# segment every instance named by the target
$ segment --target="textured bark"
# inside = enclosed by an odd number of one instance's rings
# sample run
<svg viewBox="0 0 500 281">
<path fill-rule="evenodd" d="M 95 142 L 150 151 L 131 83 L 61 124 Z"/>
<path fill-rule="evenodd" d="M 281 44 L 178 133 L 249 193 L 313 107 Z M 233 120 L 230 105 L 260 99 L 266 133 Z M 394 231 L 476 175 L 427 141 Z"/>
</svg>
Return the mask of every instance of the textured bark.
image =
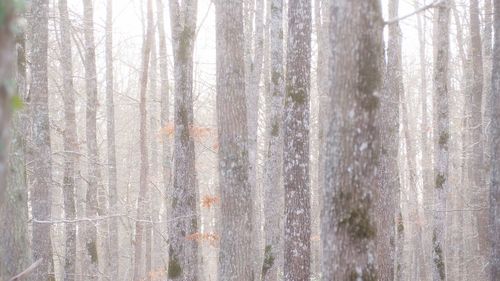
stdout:
<svg viewBox="0 0 500 281">
<path fill-rule="evenodd" d="M 174 55 L 174 71 L 175 87 L 174 91 L 175 103 L 174 121 L 175 125 L 173 189 L 170 195 L 171 203 L 169 233 L 169 254 L 168 275 L 169 279 L 179 278 L 186 281 L 198 280 L 198 242 L 193 239 L 187 239 L 189 235 L 199 232 L 198 225 L 199 220 L 197 208 L 198 204 L 198 191 L 195 164 L 195 158 L 194 141 L 190 131 L 194 124 L 193 109 L 193 52 L 196 33 L 197 7 L 197 0 L 190 0 L 182 1 L 180 5 L 177 0 L 170 0 L 170 14 L 173 51 Z"/>
<path fill-rule="evenodd" d="M 13 18 L 14 9 L 11 5 L 6 12 L 9 16 L 4 22 L 0 22 L 0 48 L 2 58 L 0 64 L 0 101 L 2 105 L 0 109 L 0 156 L 0 220 L 6 227 L 0 228 L 0 280 L 7 280 L 23 270 L 30 264 L 31 254 L 29 244 L 28 221 L 28 189 L 26 179 L 26 161 L 25 152 L 27 131 L 26 127 L 28 110 L 18 108 L 18 112 L 13 112 L 10 128 L 6 128 L 12 112 L 11 103 L 7 101 L 13 96 L 4 85 L 5 81 L 14 77 L 17 71 L 17 87 L 18 97 L 24 100 L 26 96 L 26 72 L 25 33 L 22 29 L 15 37 L 7 27 Z M 15 68 L 16 48 L 17 46 L 17 69 Z M 9 153 L 8 162 L 5 154 Z"/>
<path fill-rule="evenodd" d="M 403 247 L 400 244 L 396 245 L 396 215 L 397 207 L 400 203 L 400 186 L 398 160 L 399 136 L 399 105 L 400 97 L 403 93 L 401 41 L 402 41 L 402 36 L 398 21 L 389 25 L 387 56 L 387 67 L 385 75 L 385 85 L 381 97 L 380 121 L 381 137 L 381 155 L 380 162 L 381 168 L 378 181 L 380 192 L 375 206 L 377 227 L 378 231 L 377 240 L 377 264 L 379 271 L 379 278 L 382 280 L 394 280 L 395 269 L 394 267 L 395 261 L 396 247 Z M 394 18 L 398 17 L 399 0 L 391 0 L 389 3 L 389 18 Z"/>
<path fill-rule="evenodd" d="M 491 141 L 490 147 L 491 163 L 490 161 L 491 168 L 489 184 L 490 192 L 490 217 L 492 250 L 491 253 L 490 268 L 491 272 L 490 279 L 491 281 L 500 279 L 500 0 L 494 0 L 494 43 L 493 54 L 492 77 L 492 85 L 490 109 L 492 114 L 490 131 Z"/>
<path fill-rule="evenodd" d="M 115 129 L 114 93 L 113 56 L 113 38 L 112 34 L 113 28 L 113 15 L 112 0 L 107 0 L 106 5 L 105 43 L 106 77 L 106 106 L 107 124 L 106 128 L 107 146 L 108 181 L 108 192 L 109 214 L 114 215 L 119 212 L 117 183 L 116 154 Z M 119 278 L 120 274 L 119 261 L 119 234 L 118 230 L 119 218 L 113 218 L 109 220 L 109 257 L 107 265 L 109 268 L 110 277 L 115 278 Z"/>
<path fill-rule="evenodd" d="M 50 128 L 48 100 L 48 72 L 47 68 L 48 34 L 48 1 L 44 0 L 33 1 L 30 20 L 30 41 L 35 43 L 31 45 L 30 55 L 31 69 L 31 80 L 29 97 L 31 102 L 31 114 L 32 124 L 31 128 L 32 138 L 32 146 L 30 150 L 32 161 L 30 169 L 35 171 L 29 178 L 31 187 L 31 200 L 33 223 L 32 243 L 33 261 L 42 258 L 42 262 L 32 273 L 33 280 L 55 280 L 52 252 L 52 247 L 50 231 L 52 225 L 44 223 L 39 223 L 35 221 L 47 221 L 51 219 L 52 196 L 52 170 Z"/>
<path fill-rule="evenodd" d="M 264 260 L 262 266 L 262 280 L 269 281 L 277 281 L 280 268 L 279 260 L 283 253 L 282 244 L 283 222 L 281 214 L 283 213 L 283 206 L 282 169 L 283 137 L 282 137 L 284 89 L 283 40 L 283 0 L 269 0 L 271 13 L 270 28 L 270 57 L 271 79 L 269 95 L 270 111 L 269 117 L 268 154 L 266 158 L 266 166 L 264 198 L 264 212 L 265 222 L 264 226 L 265 238 L 265 243 Z"/>
<path fill-rule="evenodd" d="M 134 255 L 134 261 L 133 280 L 140 280 L 143 276 L 142 270 L 144 261 L 143 250 L 143 239 L 148 240 L 144 236 L 149 234 L 145 229 L 145 221 L 150 208 L 147 198 L 149 191 L 149 164 L 148 157 L 147 134 L 147 114 L 146 110 L 148 78 L 150 57 L 153 32 L 153 21 L 152 0 L 147 0 L 147 30 L 143 41 L 141 70 L 140 81 L 140 103 L 139 107 L 140 115 L 140 127 L 139 131 L 140 141 L 140 168 L 139 191 L 137 202 L 137 220 L 135 224 Z"/>
<path fill-rule="evenodd" d="M 474 205 L 480 208 L 486 208 L 488 199 L 487 194 L 487 190 L 483 181 L 484 176 L 483 159 L 483 152 L 482 107 L 483 85 L 483 66 L 482 49 L 479 14 L 478 0 L 471 0 L 469 9 L 470 23 L 470 51 L 472 66 L 472 83 L 468 97 L 467 103 L 470 107 L 469 130 L 468 129 L 470 143 L 472 147 L 472 153 L 469 166 L 468 174 L 471 181 L 472 194 L 473 196 L 472 201 Z M 488 222 L 488 217 L 486 209 L 481 211 L 475 212 L 476 226 L 479 235 L 477 240 L 479 247 L 479 255 L 484 257 L 487 255 L 488 243 L 488 230 L 487 226 Z"/>
<path fill-rule="evenodd" d="M 375 182 L 379 159 L 379 131 L 375 119 L 379 110 L 379 93 L 381 86 L 382 29 L 383 25 L 379 0 L 362 0 L 348 1 L 334 1 L 331 10 L 330 32 L 332 48 L 329 63 L 331 71 L 330 76 L 331 80 L 328 123 L 329 122 L 325 151 L 325 160 L 324 205 L 322 214 L 323 280 L 377 280 L 375 248 L 376 230 L 373 207 L 377 189 Z"/>
<path fill-rule="evenodd" d="M 284 264 L 284 280 L 289 281 L 308 280 L 310 276 L 310 265 L 311 217 L 310 194 L 309 159 L 309 116 L 311 49 L 312 18 L 310 1 L 294 1 L 289 3 L 288 14 L 288 35 L 286 65 L 286 82 L 283 136 L 283 173 L 285 193 L 285 222 L 284 253 L 285 257 Z"/>
<path fill-rule="evenodd" d="M 434 193 L 433 223 L 432 232 L 432 272 L 433 280 L 445 280 L 446 276 L 444 247 L 445 243 L 446 213 L 446 195 L 449 189 L 448 166 L 449 153 L 448 152 L 448 144 L 450 136 L 449 127 L 448 88 L 449 38 L 449 2 L 445 1 L 437 7 L 437 20 L 434 32 L 435 37 L 434 48 L 434 71 L 433 75 L 434 105 L 434 137 L 435 155 L 434 168 L 435 172 Z"/>
<path fill-rule="evenodd" d="M 86 197 L 86 216 L 92 218 L 105 215 L 107 209 L 105 205 L 106 200 L 102 184 L 97 142 L 97 124 L 96 120 L 97 102 L 97 78 L 94 36 L 93 9 L 92 0 L 83 0 L 84 17 L 83 18 L 84 23 L 85 71 L 85 84 L 87 97 L 86 112 L 86 131 L 88 182 Z M 97 280 L 100 278 L 99 273 L 99 265 L 104 266 L 106 262 L 102 260 L 105 256 L 106 248 L 105 244 L 107 244 L 105 240 L 98 240 L 97 227 L 93 222 L 86 223 L 85 244 L 86 255 L 83 275 L 88 276 L 88 280 Z M 102 223 L 98 226 L 102 233 L 103 237 L 107 237 L 107 223 Z"/>
<path fill-rule="evenodd" d="M 217 112 L 219 151 L 219 181 L 221 196 L 221 230 L 218 276 L 220 280 L 233 281 L 253 281 L 255 278 L 252 271 L 253 267 L 251 248 L 252 222 L 252 197 L 249 181 L 249 168 L 247 118 L 247 111 L 245 99 L 245 78 L 243 24 L 243 0 L 225 1 L 218 0 L 216 4 L 216 44 L 217 66 Z"/>
<path fill-rule="evenodd" d="M 71 24 L 69 19 L 67 1 L 65 0 L 59 0 L 60 29 L 61 47 L 61 61 L 63 85 L 64 116 L 65 120 L 63 138 L 63 142 L 65 154 L 64 159 L 63 184 L 64 207 L 66 220 L 74 220 L 76 216 L 75 190 L 80 188 L 78 177 L 79 177 L 79 152 L 77 130 L 75 108 L 75 93 L 73 85 L 73 75 L 72 52 L 70 29 Z M 64 271 L 63 276 L 64 280 L 75 280 L 77 247 L 76 224 L 69 223 L 65 225 L 65 252 Z"/>
<path fill-rule="evenodd" d="M 169 85 L 168 78 L 167 55 L 167 49 L 165 37 L 163 4 L 161 0 L 156 0 L 157 14 L 157 21 L 159 45 L 159 55 L 158 59 L 160 74 L 160 101 L 161 105 L 160 114 L 160 125 L 162 128 L 167 126 L 169 122 Z M 171 179 L 170 181 L 171 171 L 170 142 L 167 134 L 161 134 L 161 164 L 163 184 L 160 189 L 164 194 L 168 194 L 168 191 L 171 185 Z M 156 250 L 154 260 L 158 262 L 153 265 L 155 269 L 165 264 L 164 260 L 167 256 L 167 247 L 161 235 L 159 235 L 158 231 L 155 231 L 153 241 Z M 164 198 L 163 201 L 157 204 L 163 204 L 167 209 L 168 203 Z M 163 233 L 166 227 L 158 225 L 159 230 Z M 158 220 L 159 220 L 162 215 L 159 215 Z M 163 218 L 167 216 L 163 214 Z"/>
</svg>

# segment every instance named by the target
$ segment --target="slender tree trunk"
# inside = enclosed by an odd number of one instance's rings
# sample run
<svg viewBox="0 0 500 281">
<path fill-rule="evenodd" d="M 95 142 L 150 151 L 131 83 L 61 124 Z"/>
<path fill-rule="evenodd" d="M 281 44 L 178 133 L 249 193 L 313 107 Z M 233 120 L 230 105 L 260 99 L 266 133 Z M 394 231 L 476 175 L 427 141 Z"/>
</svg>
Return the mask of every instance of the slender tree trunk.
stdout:
<svg viewBox="0 0 500 281">
<path fill-rule="evenodd" d="M 75 93 L 73 85 L 73 75 L 72 50 L 70 32 L 70 23 L 67 4 L 67 0 L 59 0 L 60 25 L 61 41 L 61 62 L 63 77 L 63 98 L 64 104 L 65 126 L 63 137 L 65 155 L 63 177 L 63 193 L 64 199 L 65 219 L 72 220 L 76 219 L 76 212 L 75 191 L 80 188 L 78 179 L 79 175 L 79 159 L 78 154 L 79 152 L 75 108 Z M 65 224 L 65 237 L 66 235 L 65 247 L 64 280 L 75 280 L 76 276 L 76 264 L 77 248 L 76 225 L 71 223 Z"/>
<path fill-rule="evenodd" d="M 493 54 L 492 77 L 491 104 L 490 102 L 491 122 L 490 130 L 491 142 L 490 147 L 491 163 L 490 161 L 491 168 L 489 185 L 490 189 L 490 213 L 491 237 L 492 247 L 490 265 L 491 274 L 490 279 L 491 281 L 500 279 L 500 0 L 494 0 L 494 41 Z"/>
<path fill-rule="evenodd" d="M 285 203 L 284 272 L 286 281 L 308 280 L 310 276 L 310 263 L 311 217 L 309 163 L 309 116 L 311 49 L 312 18 L 310 1 L 304 0 L 290 2 L 288 12 L 288 38 L 286 64 L 286 87 L 283 132 L 284 136 L 283 157 L 283 172 L 285 192 Z"/>
<path fill-rule="evenodd" d="M 269 135 L 269 149 L 266 161 L 266 172 L 264 196 L 264 207 L 265 223 L 264 227 L 265 237 L 265 242 L 264 261 L 262 267 L 262 280 L 269 281 L 278 281 L 279 264 L 279 260 L 282 253 L 282 241 L 283 225 L 282 218 L 280 214 L 283 213 L 283 197 L 284 195 L 282 187 L 282 164 L 283 142 L 282 132 L 283 118 L 284 76 L 283 53 L 283 33 L 283 0 L 270 0 L 271 20 L 270 24 L 271 70 L 271 81 L 269 94 L 270 106 L 270 113 L 269 118 L 270 122 Z"/>
<path fill-rule="evenodd" d="M 114 100 L 113 49 L 113 39 L 112 35 L 113 27 L 113 17 L 112 0 L 107 0 L 106 7 L 105 46 L 106 68 L 106 104 L 107 124 L 106 128 L 107 144 L 108 176 L 108 192 L 109 212 L 110 216 L 119 213 L 117 182 L 116 157 L 115 126 Z M 119 261 L 119 234 L 118 230 L 119 218 L 112 218 L 109 222 L 109 259 L 107 264 L 111 278 L 119 278 L 120 274 Z"/>
<path fill-rule="evenodd" d="M 167 63 L 167 50 L 164 26 L 164 7 L 161 0 L 157 0 L 157 21 L 159 44 L 159 58 L 160 80 L 160 101 L 161 105 L 160 114 L 160 126 L 164 128 L 169 125 L 169 108 L 170 104 L 169 93 L 168 68 Z M 168 134 L 161 134 L 162 152 L 161 164 L 163 184 L 160 189 L 164 194 L 168 194 L 171 182 L 170 178 L 171 172 L 170 142 Z M 164 266 L 165 262 L 164 260 L 167 256 L 167 246 L 159 232 L 155 230 L 154 241 L 155 249 L 157 249 L 154 260 L 159 261 L 153 266 L 157 267 Z M 157 204 L 164 204 L 164 212 L 167 213 L 168 204 L 167 200 L 162 200 L 164 201 Z M 158 224 L 158 228 L 163 232 L 166 228 Z M 161 217 L 159 214 L 158 221 Z M 165 213 L 163 217 L 166 218 Z"/>
<path fill-rule="evenodd" d="M 14 38 L 14 34 L 10 33 L 10 29 L 6 28 L 13 17 L 4 22 L 0 22 L 0 51 L 4 59 L 0 60 L 0 84 L 17 74 L 17 96 L 13 96 L 4 86 L 0 88 L 0 101 L 2 105 L 0 109 L 0 144 L 3 148 L 0 152 L 0 220 L 6 227 L 0 228 L 0 280 L 7 280 L 25 269 L 31 261 L 31 254 L 29 242 L 29 235 L 27 226 L 28 214 L 28 188 L 26 180 L 26 160 L 25 153 L 27 132 L 26 125 L 28 110 L 20 108 L 13 112 L 10 128 L 7 128 L 8 116 L 15 108 L 10 108 L 12 104 L 8 99 L 19 98 L 25 102 L 26 94 L 26 64 L 25 41 L 25 33 L 22 29 Z M 11 17 L 14 10 L 12 5 L 6 13 Z M 15 66 L 15 57 L 17 57 L 17 68 Z M 4 148 L 8 142 L 8 149 Z M 17 46 L 17 56 L 15 52 Z M 9 156 L 7 162 L 7 152 Z"/>
<path fill-rule="evenodd" d="M 435 161 L 434 165 L 435 175 L 434 198 L 432 238 L 432 272 L 433 280 L 446 280 L 446 275 L 444 255 L 446 219 L 446 195 L 449 188 L 448 165 L 449 157 L 448 148 L 448 144 L 450 136 L 449 129 L 448 88 L 449 37 L 449 3 L 446 1 L 437 7 L 437 20 L 435 33 L 434 72 L 434 104 L 435 108 L 434 113 L 434 131 Z"/>
<path fill-rule="evenodd" d="M 43 259 L 41 265 L 36 268 L 32 274 L 33 280 L 55 280 L 50 229 L 52 224 L 46 223 L 41 223 L 37 221 L 49 221 L 51 217 L 52 197 L 52 172 L 50 128 L 48 101 L 48 74 L 47 66 L 48 54 L 48 1 L 44 0 L 32 1 L 31 8 L 30 22 L 31 50 L 31 79 L 29 99 L 31 100 L 31 118 L 32 122 L 31 131 L 33 135 L 31 148 L 32 164 L 31 168 L 34 172 L 30 177 L 30 184 L 33 188 L 31 192 L 31 200 L 33 223 L 32 244 L 33 260 Z"/>
<path fill-rule="evenodd" d="M 385 78 L 385 87 L 382 92 L 381 101 L 381 108 L 380 125 L 382 141 L 381 146 L 382 153 L 380 161 L 381 169 L 379 184 L 380 191 L 375 208 L 377 215 L 377 228 L 379 231 L 377 238 L 377 264 L 381 280 L 394 280 L 395 268 L 394 268 L 396 249 L 396 211 L 399 204 L 399 191 L 400 187 L 398 165 L 399 131 L 399 106 L 400 96 L 403 91 L 401 45 L 402 35 L 399 25 L 399 21 L 389 25 L 389 32 L 387 54 L 387 66 Z M 399 0 L 391 0 L 389 3 L 389 18 L 396 18 L 398 14 Z"/>
<path fill-rule="evenodd" d="M 381 62 L 382 52 L 382 34 L 383 24 L 380 3 L 376 0 L 339 0 L 332 3 L 330 29 L 332 49 L 329 62 L 331 73 L 329 112 L 328 120 L 329 124 L 325 152 L 325 165 L 324 200 L 322 228 L 323 254 L 323 280 L 354 280 L 358 279 L 371 280 L 376 279 L 378 275 L 376 266 L 375 241 L 377 232 L 374 220 L 374 202 L 377 190 L 375 183 L 378 168 L 379 132 L 375 119 L 381 102 L 376 94 L 381 90 L 382 74 Z"/>
<path fill-rule="evenodd" d="M 170 13 L 174 59 L 175 101 L 174 124 L 175 122 L 174 157 L 173 189 L 171 195 L 171 216 L 169 228 L 169 238 L 170 242 L 169 251 L 168 278 L 173 279 L 178 278 L 189 281 L 198 280 L 198 240 L 186 238 L 198 233 L 198 191 L 195 164 L 195 158 L 194 141 L 190 131 L 194 124 L 193 107 L 193 52 L 196 33 L 197 7 L 197 0 L 185 0 L 180 4 L 175 0 L 170 0 Z"/>
<path fill-rule="evenodd" d="M 149 167 L 147 141 L 147 123 L 146 100 L 150 57 L 153 32 L 153 21 L 152 0 L 147 0 L 147 29 L 143 43 L 142 52 L 142 61 L 140 81 L 140 103 L 139 107 L 140 115 L 140 127 L 139 131 L 140 137 L 140 169 L 139 192 L 137 202 L 137 220 L 135 224 L 134 257 L 134 272 L 133 281 L 141 280 L 143 273 L 141 272 L 143 261 L 143 243 L 144 235 L 149 235 L 145 228 L 145 220 L 147 219 L 148 207 L 150 207 L 147 201 L 147 195 L 149 191 Z"/>
<path fill-rule="evenodd" d="M 216 4 L 216 43 L 217 65 L 217 110 L 219 153 L 219 181 L 221 196 L 221 231 L 218 275 L 220 280 L 231 281 L 252 281 L 256 278 L 252 275 L 251 231 L 252 227 L 252 197 L 249 181 L 249 171 L 247 117 L 245 89 L 244 47 L 243 26 L 243 0 L 237 0 L 228 2 L 219 0 Z"/>
</svg>

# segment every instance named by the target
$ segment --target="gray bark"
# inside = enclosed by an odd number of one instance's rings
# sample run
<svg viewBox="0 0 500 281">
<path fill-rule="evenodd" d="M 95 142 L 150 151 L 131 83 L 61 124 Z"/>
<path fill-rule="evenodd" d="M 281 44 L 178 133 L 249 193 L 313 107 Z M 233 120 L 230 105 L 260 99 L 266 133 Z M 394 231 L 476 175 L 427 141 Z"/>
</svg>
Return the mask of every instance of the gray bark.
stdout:
<svg viewBox="0 0 500 281">
<path fill-rule="evenodd" d="M 221 211 L 220 226 L 223 231 L 220 234 L 220 246 L 218 275 L 220 280 L 231 281 L 254 281 L 251 245 L 252 237 L 252 200 L 251 187 L 249 181 L 249 169 L 247 113 L 245 90 L 244 36 L 243 27 L 243 0 L 227 1 L 218 0 L 216 4 L 216 19 L 217 91 L 217 112 L 219 152 L 219 179 L 221 203 Z"/>
<path fill-rule="evenodd" d="M 107 0 L 106 5 L 105 44 L 106 74 L 106 106 L 107 124 L 106 128 L 107 148 L 108 180 L 108 192 L 109 212 L 110 216 L 119 213 L 117 182 L 116 155 L 115 126 L 114 94 L 113 55 L 113 38 L 112 34 L 113 28 L 113 13 L 112 0 Z M 113 218 L 109 220 L 109 257 L 107 265 L 109 268 L 110 277 L 117 278 L 120 276 L 119 257 L 119 234 L 118 230 L 119 218 Z"/>
<path fill-rule="evenodd" d="M 491 158 L 490 162 L 491 168 L 489 184 L 490 192 L 490 217 L 492 250 L 491 253 L 490 268 L 491 272 L 490 279 L 491 281 L 500 279 L 500 0 L 494 0 L 494 36 L 493 59 L 492 72 L 491 109 L 491 119 L 490 134 L 491 138 L 490 151 Z"/>
<path fill-rule="evenodd" d="M 359 0 L 351 1 L 343 0 L 332 3 L 330 19 L 330 41 L 333 46 L 329 63 L 330 68 L 329 113 L 328 120 L 329 124 L 325 148 L 325 161 L 324 204 L 322 216 L 323 268 L 323 280 L 376 280 L 377 274 L 375 249 L 376 227 L 374 219 L 374 201 L 377 195 L 376 180 L 376 173 L 378 169 L 379 131 L 375 120 L 380 106 L 379 96 L 382 74 L 381 64 L 382 50 L 382 34 L 383 24 L 380 3 L 376 0 Z"/>
<path fill-rule="evenodd" d="M 309 125 L 310 111 L 309 107 L 310 91 L 311 43 L 312 24 L 311 1 L 290 1 L 288 9 L 288 37 L 286 61 L 286 83 L 283 134 L 283 174 L 285 193 L 285 220 L 284 253 L 285 257 L 284 264 L 284 280 L 289 281 L 308 280 L 310 276 L 310 263 L 311 219 L 309 161 Z"/>
<path fill-rule="evenodd" d="M 149 166 L 147 140 L 147 114 L 146 110 L 149 67 L 151 48 L 153 33 L 153 21 L 152 0 L 147 0 L 147 30 L 143 41 L 140 83 L 140 102 L 139 106 L 140 116 L 140 127 L 139 131 L 140 143 L 140 168 L 139 191 L 137 202 L 137 220 L 135 224 L 134 255 L 134 261 L 133 280 L 139 280 L 143 277 L 142 266 L 144 262 L 143 249 L 143 238 L 146 242 L 148 237 L 144 238 L 149 234 L 145 229 L 145 221 L 150 208 L 147 198 L 149 191 Z"/>
<path fill-rule="evenodd" d="M 449 1 L 445 1 L 437 7 L 437 21 L 435 26 L 434 37 L 435 40 L 433 84 L 434 96 L 434 134 L 435 158 L 434 165 L 435 175 L 433 217 L 432 236 L 432 272 L 433 280 L 445 280 L 446 276 L 444 247 L 445 243 L 446 213 L 446 195 L 449 189 L 448 166 L 449 155 L 448 150 L 448 144 L 450 136 L 449 127 L 448 88 L 449 38 Z"/>
<path fill-rule="evenodd" d="M 283 139 L 282 134 L 283 116 L 284 84 L 283 45 L 283 0 L 270 0 L 271 19 L 270 24 L 270 57 L 271 79 L 269 95 L 268 99 L 270 103 L 268 146 L 268 154 L 266 158 L 266 166 L 264 198 L 264 228 L 265 238 L 264 259 L 262 267 L 262 280 L 269 281 L 274 281 L 278 280 L 278 273 L 280 269 L 279 259 L 282 254 L 283 219 L 282 221 L 283 205 L 282 172 Z"/>
<path fill-rule="evenodd" d="M 64 164 L 63 187 L 65 219 L 73 221 L 76 217 L 76 213 L 75 190 L 80 188 L 78 177 L 79 177 L 79 152 L 75 108 L 75 93 L 73 85 L 73 75 L 72 52 L 70 33 L 70 22 L 68 14 L 67 0 L 60 0 L 59 3 L 61 46 L 61 62 L 63 81 L 63 96 L 64 106 L 65 124 L 63 137 L 65 155 Z M 65 225 L 65 253 L 64 272 L 63 276 L 64 280 L 75 280 L 76 268 L 76 254 L 77 248 L 76 225 L 70 223 Z"/>
<path fill-rule="evenodd" d="M 189 281 L 198 280 L 198 241 L 191 239 L 186 239 L 187 236 L 195 234 L 199 231 L 198 226 L 198 191 L 195 164 L 194 140 L 189 130 L 194 126 L 193 105 L 193 54 L 196 32 L 197 10 L 197 0 L 187 0 L 180 3 L 176 0 L 170 0 L 170 16 L 174 62 L 174 71 L 175 87 L 174 91 L 175 103 L 174 122 L 175 126 L 174 147 L 173 189 L 170 195 L 171 201 L 169 236 L 170 245 L 169 250 L 168 279 L 178 278 Z"/>
</svg>

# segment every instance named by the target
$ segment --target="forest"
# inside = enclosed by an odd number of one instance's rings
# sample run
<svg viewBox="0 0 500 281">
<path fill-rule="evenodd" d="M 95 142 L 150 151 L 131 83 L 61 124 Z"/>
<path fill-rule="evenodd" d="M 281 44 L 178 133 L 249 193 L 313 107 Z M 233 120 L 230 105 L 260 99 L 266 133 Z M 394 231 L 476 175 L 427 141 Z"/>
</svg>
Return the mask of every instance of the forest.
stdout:
<svg viewBox="0 0 500 281">
<path fill-rule="evenodd" d="M 0 281 L 480 281 L 500 281 L 500 0 L 0 0 Z"/>
</svg>

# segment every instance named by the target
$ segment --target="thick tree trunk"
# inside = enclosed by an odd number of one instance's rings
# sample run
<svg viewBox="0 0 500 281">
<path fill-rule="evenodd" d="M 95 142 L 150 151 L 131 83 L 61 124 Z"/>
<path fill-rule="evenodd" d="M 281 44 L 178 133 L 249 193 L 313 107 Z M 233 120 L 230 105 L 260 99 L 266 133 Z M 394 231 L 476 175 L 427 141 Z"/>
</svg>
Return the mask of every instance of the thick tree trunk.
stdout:
<svg viewBox="0 0 500 281">
<path fill-rule="evenodd" d="M 286 66 L 286 85 L 283 133 L 284 137 L 283 144 L 283 174 L 285 193 L 285 202 L 284 273 L 286 281 L 308 280 L 310 276 L 310 265 L 311 217 L 309 163 L 309 116 L 311 49 L 312 17 L 311 12 L 311 1 L 304 0 L 290 2 L 288 12 L 288 36 Z"/>
<path fill-rule="evenodd" d="M 323 267 L 323 280 L 351 280 L 362 279 L 369 280 L 376 279 L 378 275 L 376 267 L 375 242 L 377 232 L 374 220 L 374 202 L 377 190 L 375 183 L 378 168 L 379 138 L 379 130 L 375 120 L 380 104 L 378 93 L 381 87 L 382 77 L 381 61 L 382 53 L 382 35 L 383 23 L 380 4 L 378 0 L 340 0 L 332 3 L 330 29 L 332 49 L 329 63 L 331 70 L 330 79 L 334 82 L 330 85 L 329 124 L 325 152 L 325 161 L 324 204 L 322 217 Z"/>
<path fill-rule="evenodd" d="M 490 130 L 491 142 L 490 147 L 491 163 L 490 161 L 491 168 L 489 185 L 490 189 L 490 218 L 492 250 L 491 254 L 490 267 L 491 272 L 490 279 L 491 281 L 500 279 L 500 0 L 494 0 L 494 43 L 493 54 L 492 77 L 492 85 L 490 109 L 491 114 L 491 125 Z"/>
<path fill-rule="evenodd" d="M 269 281 L 277 281 L 280 268 L 279 260 L 282 253 L 282 242 L 283 224 L 282 220 L 283 206 L 282 169 L 283 137 L 282 138 L 284 83 L 283 46 L 283 39 L 281 35 L 283 34 L 283 0 L 270 0 L 271 18 L 270 25 L 271 79 L 269 95 L 270 109 L 269 119 L 270 123 L 269 134 L 268 154 L 266 158 L 266 166 L 264 198 L 264 210 L 265 222 L 264 226 L 265 238 L 265 242 L 264 261 L 262 267 L 262 280 Z"/>
<path fill-rule="evenodd" d="M 114 215 L 119 212 L 117 182 L 116 155 L 115 128 L 114 93 L 113 40 L 112 34 L 113 28 L 113 17 L 112 0 L 107 0 L 106 5 L 105 47 L 106 71 L 106 106 L 107 124 L 106 128 L 107 146 L 108 176 L 108 192 L 109 214 Z M 110 277 L 115 278 L 120 278 L 119 257 L 119 234 L 118 230 L 119 222 L 119 218 L 113 218 L 109 220 L 109 259 L 107 265 L 109 268 Z"/>
<path fill-rule="evenodd" d="M 182 1 L 179 7 L 178 0 L 170 0 L 170 13 L 174 59 L 175 103 L 174 124 L 175 122 L 174 159 L 173 188 L 171 194 L 171 203 L 169 233 L 170 246 L 169 251 L 168 278 L 173 279 L 178 278 L 189 281 L 198 280 L 198 241 L 194 239 L 187 239 L 198 232 L 198 191 L 195 164 L 195 156 L 194 141 L 190 130 L 194 126 L 193 105 L 193 52 L 196 33 L 197 5 L 197 0 Z"/>
<path fill-rule="evenodd" d="M 72 52 L 70 32 L 70 22 L 68 13 L 67 0 L 60 0 L 59 3 L 61 46 L 61 64 L 63 76 L 63 97 L 64 105 L 65 127 L 63 137 L 65 156 L 64 162 L 63 189 L 65 216 L 65 220 L 74 220 L 76 217 L 76 212 L 75 191 L 80 188 L 78 177 L 79 177 L 79 152 L 75 108 L 75 93 L 73 85 L 73 75 Z M 65 224 L 65 233 L 66 237 L 65 246 L 64 280 L 75 280 L 77 248 L 76 225 L 71 223 Z"/>
<path fill-rule="evenodd" d="M 36 171 L 30 176 L 30 184 L 33 188 L 31 192 L 31 200 L 33 223 L 32 246 L 33 260 L 43 259 L 41 265 L 36 268 L 32 274 L 33 280 L 55 280 L 53 261 L 51 237 L 50 231 L 51 223 L 42 223 L 38 221 L 49 221 L 51 217 L 52 197 L 52 172 L 50 128 L 48 101 L 48 72 L 47 68 L 48 34 L 48 1 L 44 0 L 32 1 L 32 7 L 30 19 L 30 41 L 33 42 L 30 53 L 31 57 L 31 80 L 30 91 L 32 128 L 32 145 L 30 149 L 32 154 L 32 170 Z"/>
<path fill-rule="evenodd" d="M 434 166 L 435 174 L 432 240 L 432 275 L 434 281 L 445 280 L 446 276 L 444 253 L 446 220 L 446 197 L 449 187 L 448 163 L 449 157 L 448 148 L 448 144 L 450 136 L 449 127 L 448 86 L 449 40 L 449 3 L 446 1 L 437 7 L 437 20 L 434 33 L 435 37 L 434 66 L 433 80 L 434 96 L 434 135 L 435 157 Z"/>
<path fill-rule="evenodd" d="M 0 152 L 0 220 L 6 227 L 0 228 L 0 280 L 7 280 L 22 271 L 30 264 L 31 256 L 27 223 L 28 217 L 28 188 L 26 180 L 26 161 L 25 152 L 27 132 L 27 109 L 17 108 L 18 112 L 13 112 L 10 128 L 6 127 L 10 118 L 9 116 L 15 108 L 11 108 L 12 103 L 7 101 L 14 96 L 4 87 L 0 88 L 0 101 L 2 105 L 0 109 L 0 145 L 4 147 Z M 16 75 L 18 97 L 25 101 L 26 95 L 26 67 L 25 34 L 24 30 L 19 31 L 16 39 L 7 27 L 14 18 L 13 16 L 14 10 L 12 5 L 6 12 L 10 17 L 4 22 L 0 22 L 0 50 L 3 58 L 0 62 L 0 84 Z M 14 59 L 17 57 L 17 74 Z M 8 162 L 5 154 L 9 153 Z M 17 56 L 15 52 L 17 46 Z"/>
<path fill-rule="evenodd" d="M 251 247 L 252 235 L 252 197 L 249 181 L 249 168 L 247 116 L 245 89 L 244 46 L 243 27 L 243 0 L 227 1 L 218 0 L 216 4 L 216 43 L 217 65 L 217 110 L 219 153 L 219 181 L 221 196 L 221 231 L 218 275 L 220 280 L 231 281 L 253 281 L 256 277 L 252 273 L 253 268 Z"/>
<path fill-rule="evenodd" d="M 143 243 L 144 235 L 149 235 L 145 228 L 145 221 L 149 212 L 149 204 L 147 200 L 147 195 L 149 191 L 149 167 L 147 141 L 147 123 L 146 100 L 150 57 L 153 32 L 153 21 L 152 0 L 147 0 L 147 29 L 143 43 L 142 52 L 142 60 L 140 82 L 140 103 L 139 107 L 140 115 L 140 127 L 139 131 L 140 139 L 140 168 L 139 191 L 137 202 L 137 220 L 135 224 L 134 255 L 134 266 L 133 281 L 140 280 L 143 276 L 142 270 L 144 261 L 143 258 Z"/>
</svg>

